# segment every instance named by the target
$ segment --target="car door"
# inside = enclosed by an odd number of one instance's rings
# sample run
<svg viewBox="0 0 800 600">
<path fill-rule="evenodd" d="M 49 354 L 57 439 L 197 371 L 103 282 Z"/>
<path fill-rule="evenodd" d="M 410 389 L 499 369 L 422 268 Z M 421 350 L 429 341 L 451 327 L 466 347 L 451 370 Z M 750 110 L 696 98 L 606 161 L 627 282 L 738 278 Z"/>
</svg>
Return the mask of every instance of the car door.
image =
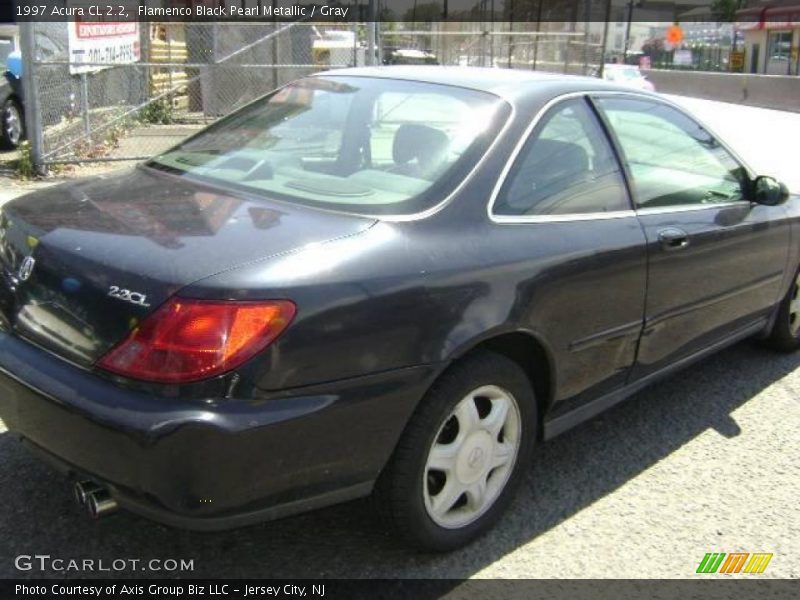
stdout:
<svg viewBox="0 0 800 600">
<path fill-rule="evenodd" d="M 623 386 L 632 365 L 642 325 L 646 277 L 645 238 L 632 207 L 619 162 L 595 112 L 585 95 L 563 97 L 546 110 L 529 136 L 522 141 L 515 159 L 511 162 L 490 207 L 490 215 L 497 227 L 491 238 L 501 240 L 506 261 L 501 269 L 515 285 L 516 321 L 525 329 L 536 332 L 546 343 L 553 359 L 553 391 L 556 403 L 552 415 L 560 414 Z"/>
<path fill-rule="evenodd" d="M 644 328 L 632 377 L 641 377 L 701 351 L 766 321 L 779 297 L 788 254 L 790 233 L 784 207 L 754 204 L 746 198 L 751 175 L 733 155 L 703 127 L 679 109 L 658 99 L 620 94 L 593 97 L 606 121 L 622 155 L 631 185 L 636 212 L 646 234 L 648 251 L 648 278 Z"/>
</svg>

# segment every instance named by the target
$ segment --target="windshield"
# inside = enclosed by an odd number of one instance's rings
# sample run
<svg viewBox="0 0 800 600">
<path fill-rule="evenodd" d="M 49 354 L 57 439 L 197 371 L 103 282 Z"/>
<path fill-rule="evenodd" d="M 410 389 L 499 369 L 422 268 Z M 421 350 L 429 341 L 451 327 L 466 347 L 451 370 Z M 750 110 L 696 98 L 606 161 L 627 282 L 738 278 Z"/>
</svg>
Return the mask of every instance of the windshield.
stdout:
<svg viewBox="0 0 800 600">
<path fill-rule="evenodd" d="M 364 214 L 413 214 L 436 204 L 463 179 L 487 149 L 510 112 L 509 106 L 495 95 L 449 86 L 387 79 L 334 76 L 301 79 L 241 109 L 169 151 L 149 161 L 148 166 L 256 192 L 275 198 L 314 206 Z"/>
</svg>

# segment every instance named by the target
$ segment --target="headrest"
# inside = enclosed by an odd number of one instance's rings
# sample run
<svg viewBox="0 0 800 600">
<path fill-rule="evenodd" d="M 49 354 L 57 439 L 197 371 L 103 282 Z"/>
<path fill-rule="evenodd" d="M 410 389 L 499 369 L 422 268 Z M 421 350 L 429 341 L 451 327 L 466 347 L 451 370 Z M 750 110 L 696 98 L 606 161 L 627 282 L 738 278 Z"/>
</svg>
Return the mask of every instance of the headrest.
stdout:
<svg viewBox="0 0 800 600">
<path fill-rule="evenodd" d="M 441 131 L 424 125 L 414 124 L 402 124 L 396 132 L 393 143 L 393 159 L 396 164 L 405 164 L 416 158 L 421 166 L 425 166 L 429 163 L 439 159 L 449 145 L 449 137 Z"/>
<path fill-rule="evenodd" d="M 584 148 L 577 144 L 556 140 L 540 139 L 535 142 L 533 150 L 536 154 L 530 161 L 538 167 L 546 166 L 550 172 L 548 179 L 559 177 L 569 173 L 578 173 L 588 171 L 589 167 L 588 156 Z"/>
</svg>

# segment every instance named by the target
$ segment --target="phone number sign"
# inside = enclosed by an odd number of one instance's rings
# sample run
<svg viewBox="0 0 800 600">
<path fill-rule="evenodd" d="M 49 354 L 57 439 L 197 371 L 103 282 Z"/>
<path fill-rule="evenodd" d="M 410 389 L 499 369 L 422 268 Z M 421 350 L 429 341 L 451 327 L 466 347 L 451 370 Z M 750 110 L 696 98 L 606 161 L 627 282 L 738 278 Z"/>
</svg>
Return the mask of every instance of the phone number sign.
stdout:
<svg viewBox="0 0 800 600">
<path fill-rule="evenodd" d="M 70 74 L 78 74 L 96 71 L 116 65 L 127 64 L 138 62 L 141 57 L 139 22 L 107 22 L 103 21 L 85 22 L 77 20 L 67 23 L 69 29 L 68 42 L 69 46 Z"/>
</svg>

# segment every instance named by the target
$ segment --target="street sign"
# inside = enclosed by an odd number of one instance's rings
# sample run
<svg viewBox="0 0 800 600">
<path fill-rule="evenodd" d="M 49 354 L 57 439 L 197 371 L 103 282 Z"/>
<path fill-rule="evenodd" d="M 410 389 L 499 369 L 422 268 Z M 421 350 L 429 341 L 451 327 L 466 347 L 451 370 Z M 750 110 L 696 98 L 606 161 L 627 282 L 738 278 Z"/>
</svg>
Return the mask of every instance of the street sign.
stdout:
<svg viewBox="0 0 800 600">
<path fill-rule="evenodd" d="M 684 35 L 681 27 L 677 25 L 673 25 L 668 28 L 666 34 L 665 38 L 668 43 L 673 45 L 677 45 L 681 43 L 684 39 Z"/>
<path fill-rule="evenodd" d="M 693 60 L 692 51 L 687 49 L 681 50 L 676 50 L 673 55 L 673 64 L 677 66 L 690 66 L 693 64 Z"/>
<path fill-rule="evenodd" d="M 743 51 L 732 51 L 730 54 L 730 71 L 735 72 L 743 72 L 744 68 L 744 64 L 745 54 Z"/>
<path fill-rule="evenodd" d="M 140 37 L 139 22 L 133 22 L 79 21 L 67 22 L 70 69 L 70 74 L 78 74 L 91 72 L 107 68 L 96 64 L 83 66 L 80 63 L 104 63 L 109 67 L 114 65 L 134 63 L 140 61 Z"/>
</svg>

